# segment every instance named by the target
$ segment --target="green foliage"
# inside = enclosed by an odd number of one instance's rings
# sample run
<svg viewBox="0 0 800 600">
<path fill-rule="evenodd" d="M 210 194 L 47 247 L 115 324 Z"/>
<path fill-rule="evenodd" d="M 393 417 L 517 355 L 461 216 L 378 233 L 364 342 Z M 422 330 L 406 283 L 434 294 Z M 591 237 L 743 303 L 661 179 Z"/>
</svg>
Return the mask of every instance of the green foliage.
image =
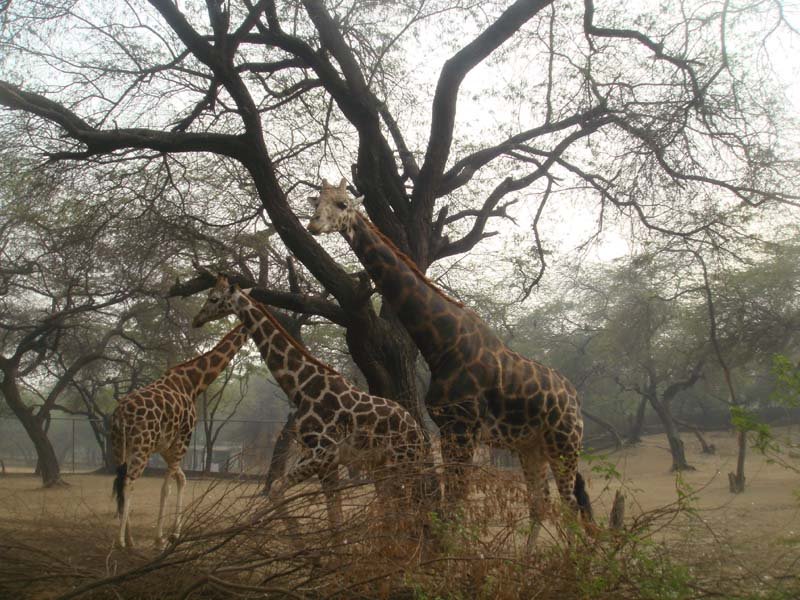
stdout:
<svg viewBox="0 0 800 600">
<path fill-rule="evenodd" d="M 602 454 L 596 454 L 584 451 L 581 456 L 590 466 L 591 471 L 596 475 L 603 478 L 607 484 L 612 481 L 622 481 L 622 475 L 618 470 L 615 463 L 608 459 L 608 455 Z"/>
<path fill-rule="evenodd" d="M 736 405 L 730 406 L 731 418 L 731 422 L 735 429 L 748 434 L 748 437 L 755 448 L 764 453 L 770 450 L 777 451 L 780 449 L 778 445 L 775 441 L 770 428 L 766 423 L 761 422 L 756 414 L 748 408 Z"/>
<path fill-rule="evenodd" d="M 772 371 L 777 380 L 777 385 L 772 395 L 772 399 L 779 404 L 787 407 L 794 408 L 800 407 L 800 367 L 794 364 L 785 355 L 779 354 L 773 355 L 773 362 Z"/>
</svg>

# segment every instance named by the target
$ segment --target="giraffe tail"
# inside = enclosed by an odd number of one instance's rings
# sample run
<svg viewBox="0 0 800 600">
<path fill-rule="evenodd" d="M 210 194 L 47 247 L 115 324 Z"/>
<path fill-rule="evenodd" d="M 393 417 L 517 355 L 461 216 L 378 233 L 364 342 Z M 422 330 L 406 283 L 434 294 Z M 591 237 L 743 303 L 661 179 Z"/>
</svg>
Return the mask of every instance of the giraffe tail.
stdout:
<svg viewBox="0 0 800 600">
<path fill-rule="evenodd" d="M 578 504 L 579 511 L 586 522 L 593 523 L 594 521 L 592 508 L 590 499 L 586 489 L 585 481 L 581 474 L 576 471 L 575 479 L 574 494 Z"/>
<path fill-rule="evenodd" d="M 124 463 L 117 467 L 117 473 L 113 483 L 112 492 L 117 504 L 117 515 L 122 517 L 124 504 L 124 494 L 125 480 L 127 473 L 127 463 Z"/>
</svg>

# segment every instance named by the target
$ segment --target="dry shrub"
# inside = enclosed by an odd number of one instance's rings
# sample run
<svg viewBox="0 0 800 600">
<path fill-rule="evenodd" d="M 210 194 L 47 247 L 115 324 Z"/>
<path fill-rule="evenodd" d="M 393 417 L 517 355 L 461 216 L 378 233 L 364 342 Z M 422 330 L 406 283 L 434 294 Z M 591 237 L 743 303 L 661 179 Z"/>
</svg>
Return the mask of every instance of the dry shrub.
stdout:
<svg viewBox="0 0 800 600">
<path fill-rule="evenodd" d="M 341 486 L 346 521 L 336 530 L 329 524 L 323 496 L 316 485 L 308 485 L 289 493 L 281 503 L 270 502 L 262 496 L 244 498 L 244 488 L 224 481 L 211 486 L 204 500 L 187 507 L 185 533 L 164 551 L 111 549 L 114 524 L 96 520 L 54 528 L 31 538 L 30 532 L 18 531 L 0 541 L 0 597 L 73 598 L 246 598 L 250 597 L 431 599 L 438 598 L 535 599 L 592 598 L 602 599 L 653 598 L 747 597 L 747 582 L 722 573 L 695 568 L 660 537 L 679 520 L 692 520 L 692 509 L 686 496 L 669 506 L 630 518 L 621 532 L 601 528 L 591 535 L 555 509 L 533 552 L 524 550 L 528 527 L 524 487 L 517 476 L 477 468 L 470 499 L 452 519 L 417 514 L 404 503 L 379 500 L 370 484 L 355 481 Z M 798 580 L 789 576 L 770 590 L 760 590 L 758 597 L 789 598 L 798 590 Z M 57 546 L 65 551 L 42 550 Z"/>
</svg>

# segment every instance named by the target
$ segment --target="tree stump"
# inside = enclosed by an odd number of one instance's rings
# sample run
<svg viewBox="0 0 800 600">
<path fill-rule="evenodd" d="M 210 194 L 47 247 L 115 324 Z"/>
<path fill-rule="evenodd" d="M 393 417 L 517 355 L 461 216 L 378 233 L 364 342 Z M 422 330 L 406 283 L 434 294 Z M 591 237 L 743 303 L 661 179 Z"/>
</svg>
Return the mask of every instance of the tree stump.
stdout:
<svg viewBox="0 0 800 600">
<path fill-rule="evenodd" d="M 625 503 L 625 498 L 623 493 L 618 489 L 616 491 L 609 519 L 609 529 L 618 531 L 624 529 Z"/>
<path fill-rule="evenodd" d="M 729 488 L 731 493 L 742 493 L 745 488 L 745 477 L 737 477 L 737 474 L 732 472 L 728 472 L 729 484 Z"/>
</svg>

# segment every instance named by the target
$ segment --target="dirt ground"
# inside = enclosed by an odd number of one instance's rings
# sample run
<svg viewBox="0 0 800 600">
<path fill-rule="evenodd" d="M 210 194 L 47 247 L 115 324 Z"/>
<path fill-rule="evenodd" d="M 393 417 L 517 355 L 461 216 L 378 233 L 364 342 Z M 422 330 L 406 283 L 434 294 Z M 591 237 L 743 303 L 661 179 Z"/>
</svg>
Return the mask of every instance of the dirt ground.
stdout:
<svg viewBox="0 0 800 600">
<path fill-rule="evenodd" d="M 704 568 L 739 571 L 739 575 L 767 579 L 800 570 L 800 427 L 777 431 L 779 439 L 790 442 L 780 456 L 790 467 L 769 460 L 754 450 L 749 451 L 746 468 L 747 490 L 741 495 L 729 494 L 727 473 L 735 469 L 736 441 L 733 433 L 711 433 L 706 438 L 716 446 L 716 455 L 703 455 L 695 438 L 684 434 L 688 460 L 697 469 L 677 476 L 669 472 L 670 458 L 666 439 L 659 435 L 646 437 L 642 444 L 583 463 L 582 470 L 587 479 L 596 514 L 601 522 L 607 519 L 615 490 L 621 487 L 627 496 L 627 519 L 675 503 L 680 494 L 689 494 L 693 514 L 682 516 L 658 534 L 689 564 Z M 110 549 L 116 529 L 115 506 L 111 498 L 111 476 L 67 474 L 64 478 L 70 486 L 44 490 L 35 476 L 12 475 L 0 479 L 0 541 L 4 532 L 31 532 L 36 540 L 47 540 L 46 532 L 65 528 L 92 531 L 94 536 L 107 536 Z M 149 542 L 154 536 L 162 478 L 145 476 L 137 482 L 133 498 L 134 533 L 138 542 Z M 185 503 L 197 509 L 231 492 L 242 498 L 259 492 L 260 483 L 189 479 L 185 494 Z M 58 552 L 58 541 L 54 539 L 48 551 Z M 172 512 L 175 486 L 168 506 Z"/>
</svg>

